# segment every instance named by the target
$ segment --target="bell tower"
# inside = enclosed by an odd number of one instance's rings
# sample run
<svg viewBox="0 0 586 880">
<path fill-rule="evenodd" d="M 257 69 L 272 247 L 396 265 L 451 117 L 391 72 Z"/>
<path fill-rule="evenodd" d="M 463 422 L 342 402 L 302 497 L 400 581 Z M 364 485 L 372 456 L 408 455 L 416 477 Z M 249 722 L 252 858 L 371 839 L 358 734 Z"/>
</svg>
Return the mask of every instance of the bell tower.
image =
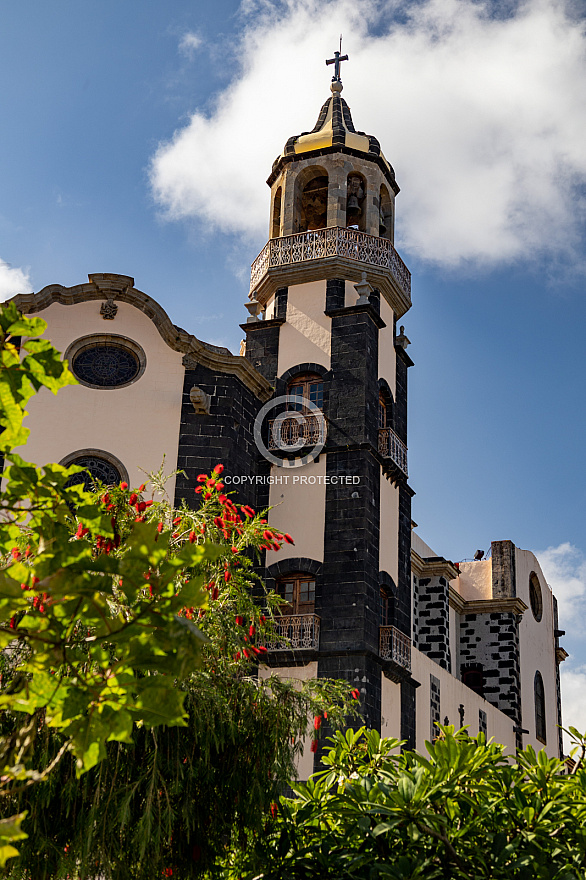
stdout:
<svg viewBox="0 0 586 880">
<path fill-rule="evenodd" d="M 262 430 L 266 488 L 260 487 L 259 505 L 271 505 L 270 523 L 292 534 L 296 543 L 277 554 L 267 552 L 266 576 L 283 595 L 282 639 L 269 649 L 270 666 L 281 668 L 305 666 L 307 675 L 347 678 L 359 692 L 367 724 L 414 743 L 416 682 L 411 679 L 411 495 L 407 466 L 407 336 L 395 326 L 411 305 L 410 273 L 394 247 L 395 199 L 399 192 L 394 172 L 375 137 L 356 130 L 349 107 L 342 95 L 340 63 L 348 58 L 337 52 L 330 62 L 336 66 L 330 90 L 313 130 L 290 137 L 273 165 L 267 182 L 271 189 L 269 240 L 252 266 L 245 355 L 275 388 L 274 408 Z"/>
</svg>

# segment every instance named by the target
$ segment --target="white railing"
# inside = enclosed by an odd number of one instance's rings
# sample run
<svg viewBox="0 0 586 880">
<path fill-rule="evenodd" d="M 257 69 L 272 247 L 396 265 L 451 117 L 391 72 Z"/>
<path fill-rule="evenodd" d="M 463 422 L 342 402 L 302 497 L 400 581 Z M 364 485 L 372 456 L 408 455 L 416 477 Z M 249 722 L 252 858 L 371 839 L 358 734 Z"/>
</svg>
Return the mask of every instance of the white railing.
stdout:
<svg viewBox="0 0 586 880">
<path fill-rule="evenodd" d="M 407 453 L 407 447 L 403 442 L 391 428 L 379 428 L 378 447 L 379 453 L 386 458 L 390 458 L 405 475 L 408 476 Z"/>
<path fill-rule="evenodd" d="M 305 445 L 315 445 L 325 443 L 325 435 L 326 431 L 325 418 L 300 413 L 293 417 L 282 417 L 277 419 L 269 420 L 269 440 L 268 449 L 279 449 L 284 451 L 298 449 Z"/>
<path fill-rule="evenodd" d="M 320 618 L 314 614 L 297 614 L 277 617 L 275 621 L 275 636 L 264 643 L 267 650 L 286 650 L 317 649 L 319 645 L 320 623 Z"/>
<path fill-rule="evenodd" d="M 390 241 L 386 239 L 355 230 L 339 227 L 327 227 L 321 229 L 270 239 L 251 266 L 251 291 L 255 290 L 270 269 L 317 259 L 337 256 L 390 270 L 402 291 L 410 298 L 411 290 L 411 274 Z"/>
<path fill-rule="evenodd" d="M 381 626 L 379 629 L 379 648 L 380 656 L 384 659 L 391 660 L 406 670 L 411 671 L 411 640 L 394 626 Z"/>
</svg>

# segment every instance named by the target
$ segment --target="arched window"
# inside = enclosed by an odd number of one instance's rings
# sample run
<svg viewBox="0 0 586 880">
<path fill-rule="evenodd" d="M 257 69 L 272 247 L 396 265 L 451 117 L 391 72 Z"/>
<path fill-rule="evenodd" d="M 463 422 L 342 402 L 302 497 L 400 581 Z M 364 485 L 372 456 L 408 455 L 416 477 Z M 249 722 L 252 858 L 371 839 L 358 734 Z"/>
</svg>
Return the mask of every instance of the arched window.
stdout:
<svg viewBox="0 0 586 880">
<path fill-rule="evenodd" d="M 60 462 L 64 466 L 76 465 L 85 469 L 84 471 L 74 475 L 66 482 L 68 486 L 83 484 L 84 488 L 91 492 L 99 484 L 110 486 L 117 485 L 123 480 L 128 480 L 128 476 L 124 467 L 113 455 L 99 450 L 91 450 L 87 449 L 71 454 Z"/>
<path fill-rule="evenodd" d="M 353 172 L 348 175 L 347 182 L 346 227 L 364 231 L 365 227 L 365 207 L 366 185 L 364 179 L 360 174 Z"/>
<path fill-rule="evenodd" d="M 378 429 L 383 429 L 387 427 L 387 421 L 388 415 L 387 408 L 387 404 L 384 397 L 382 393 L 379 393 L 378 421 Z"/>
<path fill-rule="evenodd" d="M 320 409 L 323 409 L 323 380 L 318 374 L 307 373 L 297 376 L 290 380 L 287 386 L 287 394 L 300 399 L 298 403 L 292 400 L 288 405 L 288 409 L 295 410 L 301 412 L 311 412 L 311 409 L 302 401 L 309 401 Z"/>
<path fill-rule="evenodd" d="M 467 664 L 462 667 L 461 672 L 461 679 L 463 683 L 472 690 L 481 696 L 484 696 L 484 673 L 482 664 Z"/>
<path fill-rule="evenodd" d="M 274 238 L 279 237 L 281 233 L 281 211 L 282 189 L 279 186 L 275 194 L 273 205 L 272 228 L 271 237 Z"/>
<path fill-rule="evenodd" d="M 380 626 L 390 626 L 394 625 L 394 598 L 390 592 L 386 587 L 380 587 Z"/>
<path fill-rule="evenodd" d="M 546 743 L 546 718 L 545 695 L 543 680 L 540 672 L 538 670 L 535 675 L 534 684 L 535 721 L 536 738 L 545 745 Z"/>
<path fill-rule="evenodd" d="M 535 572 L 531 572 L 529 580 L 529 588 L 530 604 L 533 615 L 537 622 L 541 621 L 543 612 L 543 604 L 542 593 L 538 577 Z"/>
<path fill-rule="evenodd" d="M 301 206 L 299 222 L 299 232 L 308 231 L 324 228 L 327 224 L 328 179 L 327 175 L 321 175 L 312 179 L 303 189 L 301 196 Z"/>
<path fill-rule="evenodd" d="M 277 581 L 277 590 L 283 601 L 281 608 L 281 615 L 313 613 L 315 606 L 315 586 L 316 582 L 314 576 L 306 573 L 296 573 L 283 578 Z"/>
<path fill-rule="evenodd" d="M 379 235 L 387 239 L 392 240 L 393 236 L 393 225 L 392 202 L 386 187 L 383 184 L 380 188 L 379 203 Z"/>
</svg>

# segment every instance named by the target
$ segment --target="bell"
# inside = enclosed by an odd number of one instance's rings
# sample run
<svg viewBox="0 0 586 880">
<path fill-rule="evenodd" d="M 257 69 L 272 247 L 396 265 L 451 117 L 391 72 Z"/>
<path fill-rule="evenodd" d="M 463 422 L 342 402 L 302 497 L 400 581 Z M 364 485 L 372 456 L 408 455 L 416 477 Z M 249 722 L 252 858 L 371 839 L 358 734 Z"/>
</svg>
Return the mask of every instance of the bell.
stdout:
<svg viewBox="0 0 586 880">
<path fill-rule="evenodd" d="M 361 214 L 361 209 L 357 199 L 356 195 L 350 195 L 348 199 L 347 206 L 347 216 L 357 216 Z"/>
<path fill-rule="evenodd" d="M 387 230 L 387 228 L 382 218 L 379 222 L 379 236 L 384 236 Z"/>
</svg>

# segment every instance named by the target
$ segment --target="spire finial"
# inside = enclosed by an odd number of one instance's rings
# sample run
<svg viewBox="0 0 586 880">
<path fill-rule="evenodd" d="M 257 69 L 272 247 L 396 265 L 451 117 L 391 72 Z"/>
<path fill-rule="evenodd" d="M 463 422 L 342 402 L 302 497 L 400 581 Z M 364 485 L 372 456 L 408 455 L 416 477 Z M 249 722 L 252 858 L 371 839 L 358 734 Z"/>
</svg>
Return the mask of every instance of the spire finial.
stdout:
<svg viewBox="0 0 586 880">
<path fill-rule="evenodd" d="M 341 82 L 340 70 L 340 66 L 341 62 L 348 60 L 348 55 L 341 55 L 342 41 L 342 35 L 340 35 L 340 39 L 339 50 L 334 52 L 334 58 L 326 60 L 326 65 L 334 64 L 334 75 L 332 78 L 332 82 Z"/>
</svg>

